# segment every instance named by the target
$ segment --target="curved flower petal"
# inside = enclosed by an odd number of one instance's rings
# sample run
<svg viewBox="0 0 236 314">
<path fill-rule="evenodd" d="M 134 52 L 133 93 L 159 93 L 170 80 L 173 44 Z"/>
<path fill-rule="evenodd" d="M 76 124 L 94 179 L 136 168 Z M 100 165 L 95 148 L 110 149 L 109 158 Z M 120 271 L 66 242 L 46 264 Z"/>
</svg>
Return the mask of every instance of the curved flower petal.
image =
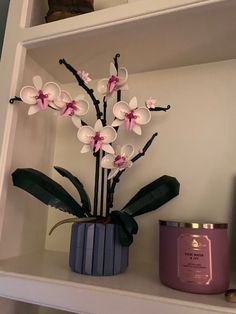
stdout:
<svg viewBox="0 0 236 314">
<path fill-rule="evenodd" d="M 113 169 L 110 171 L 109 177 L 108 175 L 108 180 L 109 180 L 115 176 L 119 171 L 119 169 L 117 168 Z"/>
<path fill-rule="evenodd" d="M 33 105 L 37 103 L 36 98 L 35 98 L 37 95 L 38 94 L 36 89 L 34 87 L 30 86 L 26 86 L 22 88 L 20 92 L 20 98 L 21 98 L 23 102 L 28 104 Z"/>
<path fill-rule="evenodd" d="M 104 138 L 102 142 L 106 144 L 114 142 L 117 136 L 117 134 L 114 128 L 110 126 L 106 126 L 105 128 L 104 126 L 100 132 L 100 136 Z"/>
<path fill-rule="evenodd" d="M 122 146 L 118 144 L 117 146 L 116 144 L 116 148 L 115 153 L 117 155 L 121 155 L 121 148 Z"/>
<path fill-rule="evenodd" d="M 74 125 L 78 128 L 82 127 L 81 126 L 81 120 L 78 116 L 74 115 L 72 117 L 72 121 Z"/>
<path fill-rule="evenodd" d="M 129 108 L 132 110 L 134 110 L 138 107 L 137 103 L 137 99 L 138 98 L 134 97 L 130 100 L 129 104 Z"/>
<path fill-rule="evenodd" d="M 76 102 L 81 101 L 79 100 L 84 100 L 85 98 L 86 97 L 82 94 L 78 95 L 75 99 Z"/>
<path fill-rule="evenodd" d="M 137 124 L 144 125 L 148 123 L 149 121 L 150 123 L 151 118 L 151 114 L 149 110 L 147 108 L 143 107 L 141 108 L 137 108 L 139 109 L 135 110 L 136 117 L 137 115 L 136 122 Z"/>
<path fill-rule="evenodd" d="M 51 103 L 54 104 L 56 108 L 62 109 L 65 105 L 65 103 L 62 99 L 61 97 L 58 97 Z"/>
<path fill-rule="evenodd" d="M 126 68 L 122 67 L 119 69 L 118 76 L 119 79 L 118 86 L 124 85 L 127 82 L 128 78 L 128 72 Z"/>
<path fill-rule="evenodd" d="M 105 95 L 107 92 L 107 88 L 108 82 L 109 80 L 105 78 L 105 79 L 100 80 L 97 85 L 97 90 L 100 94 Z"/>
<path fill-rule="evenodd" d="M 108 153 L 110 154 L 114 154 L 115 153 L 113 147 L 109 144 L 102 144 L 102 148 L 101 146 L 102 150 L 103 150 Z"/>
<path fill-rule="evenodd" d="M 48 94 L 48 100 L 51 101 L 55 99 L 60 96 L 61 90 L 58 84 L 57 84 L 53 82 L 50 82 L 46 83 L 43 87 L 43 92 L 44 94 Z"/>
<path fill-rule="evenodd" d="M 95 135 L 94 129 L 89 126 L 82 126 L 78 131 L 77 136 L 80 141 L 85 144 L 90 144 L 91 137 Z"/>
<path fill-rule="evenodd" d="M 70 94 L 66 91 L 62 90 L 60 96 L 60 97 L 62 100 L 62 101 L 66 103 L 67 102 L 71 102 L 72 100 L 72 98 Z"/>
<path fill-rule="evenodd" d="M 89 109 L 89 103 L 85 100 L 81 100 L 83 99 L 79 100 L 76 104 L 77 104 L 77 110 L 75 110 L 75 115 L 82 116 L 86 114 L 87 114 L 87 113 Z"/>
<path fill-rule="evenodd" d="M 117 71 L 115 66 L 113 62 L 111 62 L 110 65 L 110 76 L 115 75 L 113 76 L 117 76 Z"/>
<path fill-rule="evenodd" d="M 41 77 L 37 75 L 38 76 L 34 76 L 32 80 L 33 80 L 33 83 L 37 91 L 41 90 L 43 85 L 42 79 Z"/>
<path fill-rule="evenodd" d="M 124 120 L 125 116 L 125 113 L 129 112 L 130 110 L 128 103 L 124 102 L 125 101 L 122 101 L 118 102 L 114 105 L 113 109 L 113 113 L 117 119 L 118 118 L 120 120 Z"/>
<path fill-rule="evenodd" d="M 117 127 L 123 124 L 124 122 L 124 120 L 115 119 L 112 123 L 111 126 L 113 127 Z"/>
<path fill-rule="evenodd" d="M 88 144 L 84 145 L 83 146 L 81 150 L 81 153 L 86 153 L 91 151 L 90 146 L 91 145 L 86 145 Z"/>
<path fill-rule="evenodd" d="M 132 130 L 138 135 L 141 135 L 142 133 L 141 127 L 140 126 L 136 124 L 137 125 L 134 125 Z"/>
<path fill-rule="evenodd" d="M 95 124 L 94 127 L 95 132 L 100 132 L 103 127 L 102 122 L 100 119 L 98 119 Z"/>
<path fill-rule="evenodd" d="M 127 145 L 123 145 L 121 148 L 121 155 L 125 157 L 127 159 L 131 159 L 131 157 L 132 157 L 134 153 L 134 149 L 133 145 L 129 144 L 125 144 Z"/>
<path fill-rule="evenodd" d="M 38 112 L 39 110 L 40 112 L 40 108 L 36 105 L 31 105 L 28 111 L 28 115 L 32 115 Z"/>
<path fill-rule="evenodd" d="M 110 154 L 108 154 L 104 156 L 101 161 L 101 164 L 100 164 L 102 168 L 111 169 L 115 168 L 113 163 L 114 161 L 114 155 Z"/>
</svg>

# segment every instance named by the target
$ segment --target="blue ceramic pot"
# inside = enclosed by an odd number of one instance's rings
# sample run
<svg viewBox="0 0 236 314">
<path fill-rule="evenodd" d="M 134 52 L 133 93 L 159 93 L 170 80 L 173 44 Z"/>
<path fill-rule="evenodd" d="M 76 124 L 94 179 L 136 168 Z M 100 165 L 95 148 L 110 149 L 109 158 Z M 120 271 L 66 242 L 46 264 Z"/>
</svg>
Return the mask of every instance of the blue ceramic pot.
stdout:
<svg viewBox="0 0 236 314">
<path fill-rule="evenodd" d="M 129 251 L 128 247 L 125 247 L 120 244 L 118 236 L 119 225 L 112 224 L 90 223 L 83 223 L 77 222 L 72 225 L 70 251 L 69 262 L 71 269 L 75 272 L 88 275 L 99 276 L 104 276 L 115 275 L 124 272 L 128 265 L 128 255 Z"/>
</svg>

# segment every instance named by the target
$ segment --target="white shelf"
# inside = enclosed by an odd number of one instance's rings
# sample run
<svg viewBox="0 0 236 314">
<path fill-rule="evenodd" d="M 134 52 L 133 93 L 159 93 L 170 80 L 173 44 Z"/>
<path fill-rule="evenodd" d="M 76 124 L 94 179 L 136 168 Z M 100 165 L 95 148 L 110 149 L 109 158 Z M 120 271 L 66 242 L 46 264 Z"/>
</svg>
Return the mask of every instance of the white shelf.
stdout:
<svg viewBox="0 0 236 314">
<path fill-rule="evenodd" d="M 167 314 L 179 313 L 184 314 L 236 313 L 236 306 L 225 302 L 223 295 L 209 296 L 188 294 L 167 288 L 159 283 L 156 267 L 144 263 L 129 267 L 127 273 L 113 277 L 100 278 L 83 276 L 70 272 L 68 265 L 67 254 L 45 251 L 41 253 L 29 253 L 44 248 L 47 223 L 47 212 L 44 206 L 20 191 L 13 189 L 9 174 L 17 167 L 35 167 L 49 173 L 53 162 L 61 162 L 66 154 L 63 150 L 74 131 L 71 126 L 61 124 L 56 137 L 56 123 L 49 115 L 28 119 L 21 104 L 21 109 L 9 105 L 5 116 L 8 99 L 17 93 L 24 82 L 29 83 L 36 72 L 48 80 L 57 80 L 62 83 L 74 82 L 72 75 L 58 64 L 58 59 L 63 57 L 75 67 L 86 69 L 94 79 L 107 76 L 110 60 L 117 51 L 122 55 L 122 65 L 127 66 L 129 73 L 142 73 L 131 76 L 130 85 L 132 91 L 144 101 L 143 82 L 148 82 L 145 92 L 158 97 L 158 101 L 174 103 L 174 107 L 168 116 L 164 114 L 155 120 L 161 135 L 158 148 L 152 152 L 153 161 L 147 158 L 151 174 L 145 173 L 147 181 L 154 174 L 159 175 L 169 171 L 181 181 L 181 196 L 158 213 L 158 219 L 181 217 L 206 219 L 210 216 L 231 221 L 231 193 L 235 162 L 235 150 L 232 145 L 235 141 L 234 105 L 235 91 L 233 80 L 235 73 L 235 61 L 229 61 L 236 58 L 236 16 L 236 0 L 143 0 L 48 24 L 25 28 L 25 22 L 29 14 L 27 5 L 30 1 L 11 0 L 11 7 L 1 65 L 3 75 L 0 79 L 1 129 L 6 121 L 0 180 L 0 227 L 2 234 L 0 245 L 0 296 L 78 313 L 105 314 L 155 313 L 160 312 Z M 154 226 L 157 216 L 151 214 L 140 219 L 140 226 L 145 232 L 137 236 L 131 256 L 133 260 L 145 257 L 149 259 L 146 252 L 150 252 L 150 260 L 155 261 L 154 243 L 149 240 L 154 238 Z M 60 232 L 51 239 L 50 248 L 60 249 L 68 232 Z M 89 180 L 85 160 L 80 164 L 83 180 Z M 75 136 L 74 143 L 67 149 L 71 157 L 74 153 L 73 147 L 80 150 Z M 133 185 L 142 181 L 137 176 Z M 213 61 L 229 60 L 218 64 Z M 122 196 L 132 192 L 124 190 Z M 153 160 L 158 160 L 158 170 Z M 9 259 L 4 258 L 14 255 L 19 256 Z M 192 67 L 179 68 L 188 65 L 196 65 Z M 204 178 L 199 185 L 201 173 Z M 168 70 L 145 73 L 161 69 Z M 71 85 L 63 85 L 74 90 Z M 0 142 L 2 133 L 0 128 Z"/>
<path fill-rule="evenodd" d="M 22 40 L 32 58 L 40 65 L 46 68 L 48 72 L 62 83 L 70 83 L 73 79 L 67 71 L 62 72 L 61 67 L 58 67 L 58 60 L 63 57 L 77 68 L 83 67 L 96 78 L 106 77 L 108 70 L 107 64 L 113 55 L 118 52 L 122 54 L 122 64 L 128 64 L 130 73 L 135 73 L 167 68 L 232 59 L 236 57 L 236 43 L 235 39 L 236 27 L 235 13 L 236 9 L 236 1 L 195 1 L 186 5 L 186 1 L 170 1 L 166 3 L 162 1 L 150 1 L 150 5 L 141 1 L 99 11 L 86 15 L 38 26 L 24 30 Z"/>
<path fill-rule="evenodd" d="M 110 314 L 132 313 L 132 308 L 135 308 L 135 313 L 140 314 L 145 312 L 149 314 L 154 314 L 158 310 L 163 310 L 165 314 L 172 313 L 173 307 L 176 307 L 176 313 L 190 314 L 194 313 L 236 313 L 236 306 L 225 301 L 223 295 L 199 295 L 189 294 L 171 289 L 164 286 L 159 283 L 156 266 L 150 265 L 140 265 L 135 269 L 130 267 L 126 273 L 117 276 L 105 277 L 94 277 L 75 274 L 69 270 L 67 254 L 47 251 L 44 252 L 0 261 L 0 294 L 6 297 L 28 302 L 79 313 Z"/>
</svg>

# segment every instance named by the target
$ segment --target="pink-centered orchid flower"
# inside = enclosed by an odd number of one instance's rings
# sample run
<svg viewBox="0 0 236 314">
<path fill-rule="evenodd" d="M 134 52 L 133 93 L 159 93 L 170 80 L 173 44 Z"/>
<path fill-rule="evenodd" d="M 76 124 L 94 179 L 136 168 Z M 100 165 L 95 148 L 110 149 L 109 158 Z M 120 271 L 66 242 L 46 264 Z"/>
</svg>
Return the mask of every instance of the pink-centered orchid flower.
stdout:
<svg viewBox="0 0 236 314">
<path fill-rule="evenodd" d="M 72 121 L 77 128 L 81 128 L 81 121 L 80 116 L 84 116 L 88 111 L 89 110 L 89 106 L 88 102 L 84 99 L 84 95 L 80 95 L 73 99 L 72 98 L 68 92 L 64 91 L 61 91 L 61 96 L 54 101 L 54 103 L 55 107 L 60 109 L 60 115 L 63 116 L 71 116 L 72 120 Z"/>
<path fill-rule="evenodd" d="M 112 126 L 115 127 L 119 126 L 123 124 L 125 125 L 126 130 L 132 131 L 139 135 L 141 135 L 142 134 L 141 125 L 144 125 L 148 123 L 151 119 L 151 114 L 149 110 L 147 108 L 143 107 L 138 108 L 137 103 L 137 98 L 133 97 L 129 103 L 129 104 L 123 101 L 118 102 L 114 105 L 113 110 L 113 114 L 115 115 L 116 119 L 113 121 Z"/>
<path fill-rule="evenodd" d="M 128 90 L 127 79 L 128 81 L 128 72 L 126 68 L 122 67 L 117 71 L 114 64 L 112 62 L 110 65 L 110 74 L 109 78 L 105 78 L 99 81 L 97 87 L 98 92 L 103 95 L 108 97 L 112 95 L 114 91 L 121 90 Z"/>
<path fill-rule="evenodd" d="M 57 84 L 53 82 L 47 82 L 47 83 L 43 85 L 42 78 L 39 76 L 34 76 L 33 78 L 33 82 L 34 86 L 25 86 L 21 89 L 20 93 L 20 97 L 24 103 L 31 105 L 28 112 L 28 115 L 31 115 L 37 113 L 38 111 L 47 109 L 50 104 L 58 97 L 60 96 L 61 90 L 58 84 Z"/>
<path fill-rule="evenodd" d="M 155 108 L 156 103 L 156 99 L 152 98 L 153 97 L 149 97 L 145 102 L 145 104 L 148 109 L 153 108 L 151 109 Z"/>
<path fill-rule="evenodd" d="M 87 85 L 91 80 L 90 76 L 89 78 L 89 73 L 88 73 L 83 70 L 78 70 L 77 73 L 83 80 Z"/>
<path fill-rule="evenodd" d="M 81 150 L 81 153 L 94 152 L 98 152 L 100 149 L 111 154 L 114 154 L 114 150 L 110 144 L 116 140 L 117 134 L 114 128 L 110 126 L 105 126 L 104 128 L 100 119 L 96 121 L 94 128 L 93 128 L 89 126 L 82 126 L 79 130 L 77 136 L 78 138 L 84 145 Z"/>
<path fill-rule="evenodd" d="M 108 154 L 103 157 L 101 161 L 101 167 L 108 169 L 111 169 L 108 179 L 109 180 L 115 176 L 118 172 L 131 167 L 133 163 L 132 163 L 131 159 L 134 153 L 134 149 L 132 145 L 128 144 L 126 144 L 121 147 L 117 146 L 116 152 L 115 155 Z"/>
</svg>

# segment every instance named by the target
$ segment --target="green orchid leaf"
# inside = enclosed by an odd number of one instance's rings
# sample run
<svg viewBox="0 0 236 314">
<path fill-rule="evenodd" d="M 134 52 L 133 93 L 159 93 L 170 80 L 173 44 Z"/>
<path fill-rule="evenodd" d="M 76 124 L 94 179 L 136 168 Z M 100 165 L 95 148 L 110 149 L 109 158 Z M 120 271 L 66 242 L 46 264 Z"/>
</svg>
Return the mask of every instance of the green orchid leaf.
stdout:
<svg viewBox="0 0 236 314">
<path fill-rule="evenodd" d="M 164 175 L 141 189 L 124 207 L 121 211 L 126 213 L 132 216 L 136 216 L 155 210 L 179 194 L 180 185 L 176 178 Z"/>
<path fill-rule="evenodd" d="M 136 234 L 138 231 L 138 226 L 136 222 L 133 217 L 128 214 L 124 212 L 116 211 L 112 211 L 110 217 L 111 215 L 111 222 L 117 224 L 119 229 L 118 228 L 119 239 L 121 244 L 125 246 L 129 246 L 132 244 L 133 240 L 133 234 Z"/>
<path fill-rule="evenodd" d="M 137 234 L 138 230 L 138 225 L 134 218 L 125 212 L 117 211 L 112 211 L 111 214 L 111 221 L 122 226 L 127 233 L 132 235 L 133 234 Z"/>
<path fill-rule="evenodd" d="M 45 204 L 56 208 L 60 210 L 68 213 L 78 217 L 86 217 L 84 210 L 82 208 L 64 188 L 56 182 L 41 172 L 34 169 L 28 168 L 23 169 L 18 169 L 12 174 L 13 184 L 29 193 L 38 199 Z"/>
<path fill-rule="evenodd" d="M 132 234 L 127 233 L 125 229 L 120 225 L 118 225 L 118 231 L 119 239 L 120 243 L 124 246 L 129 246 L 131 245 L 133 241 L 133 237 Z"/>
<path fill-rule="evenodd" d="M 84 188 L 82 182 L 81 184 L 80 180 L 67 170 L 61 167 L 55 166 L 54 168 L 61 176 L 65 177 L 70 180 L 70 181 L 75 187 L 78 192 L 79 192 L 81 200 L 83 210 L 89 215 L 89 214 L 91 211 L 91 205 L 89 197 Z"/>
<path fill-rule="evenodd" d="M 129 234 L 128 235 L 122 227 L 119 230 L 119 237 L 120 243 L 124 246 L 130 246 L 133 242 L 133 236 Z"/>
</svg>

